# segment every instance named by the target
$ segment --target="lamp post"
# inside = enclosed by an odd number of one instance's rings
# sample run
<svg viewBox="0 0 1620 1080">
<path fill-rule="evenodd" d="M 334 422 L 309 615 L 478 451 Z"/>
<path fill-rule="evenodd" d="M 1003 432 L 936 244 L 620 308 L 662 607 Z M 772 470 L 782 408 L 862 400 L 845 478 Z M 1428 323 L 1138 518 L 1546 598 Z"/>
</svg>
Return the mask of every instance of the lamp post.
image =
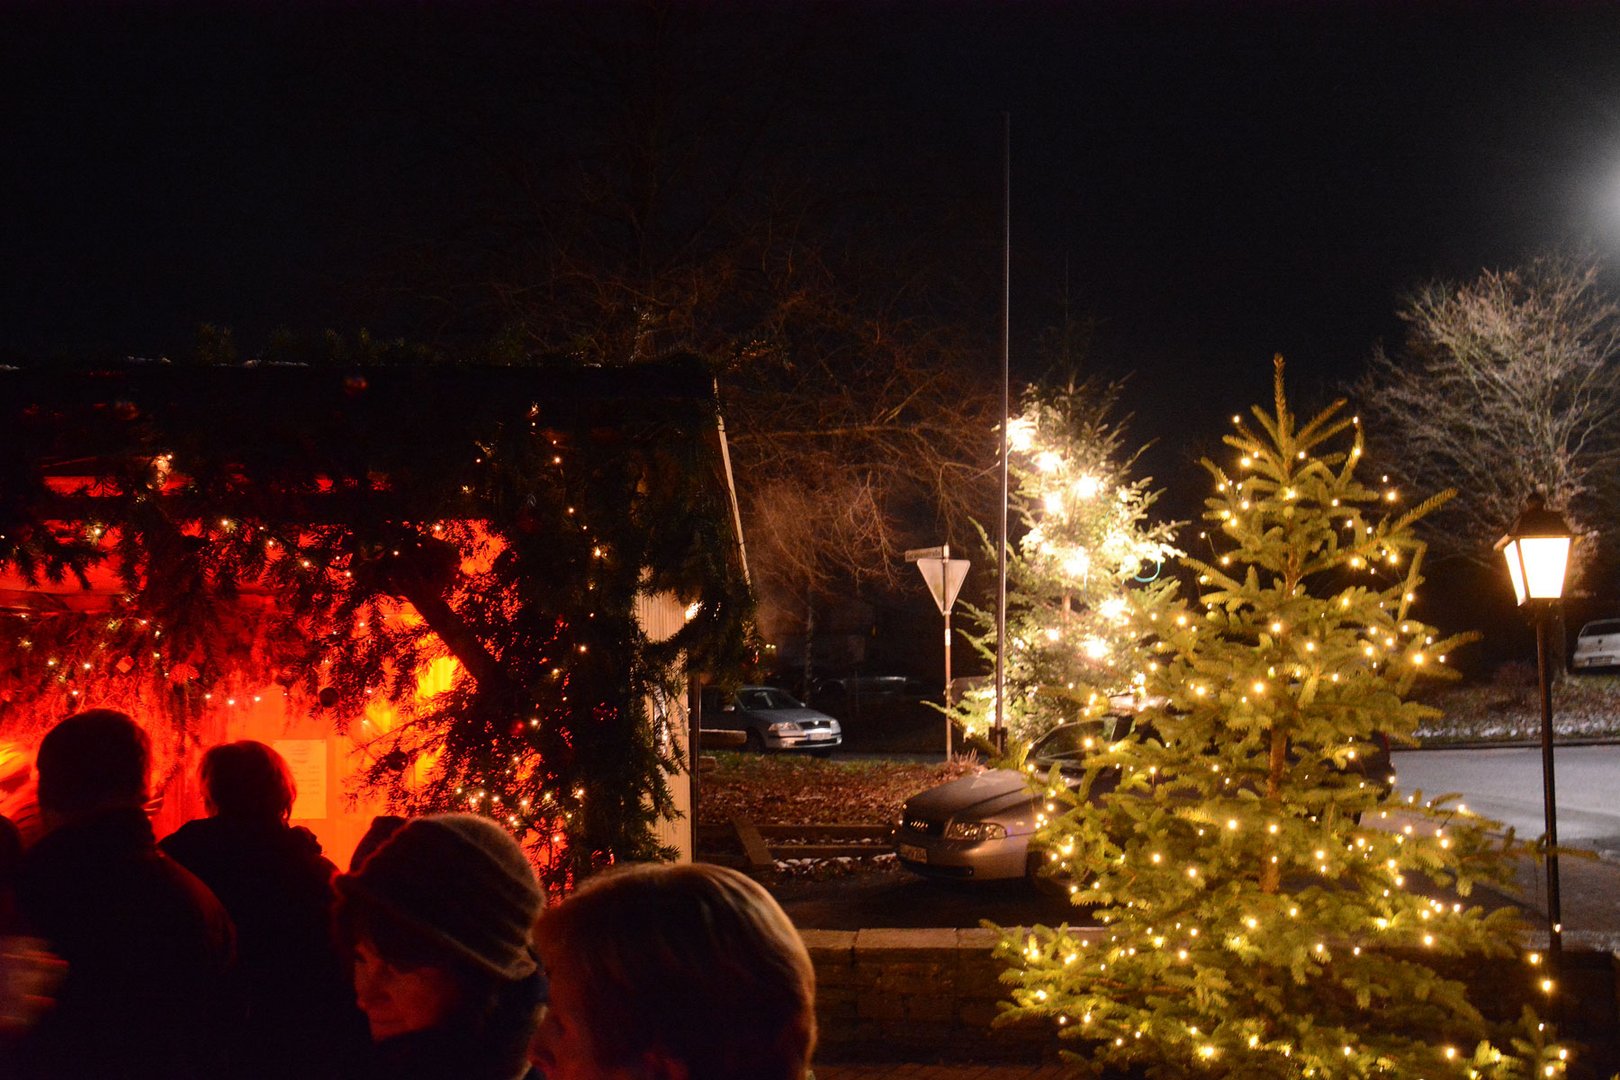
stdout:
<svg viewBox="0 0 1620 1080">
<path fill-rule="evenodd" d="M 1496 546 L 1504 555 L 1519 607 L 1529 606 L 1536 627 L 1538 676 L 1541 700 L 1541 744 L 1543 773 L 1547 886 L 1548 956 L 1553 995 L 1561 994 L 1561 911 L 1557 849 L 1556 803 L 1551 696 L 1548 657 L 1549 624 L 1562 597 L 1572 534 L 1566 522 L 1557 512 L 1547 508 L 1538 493 Z"/>
</svg>

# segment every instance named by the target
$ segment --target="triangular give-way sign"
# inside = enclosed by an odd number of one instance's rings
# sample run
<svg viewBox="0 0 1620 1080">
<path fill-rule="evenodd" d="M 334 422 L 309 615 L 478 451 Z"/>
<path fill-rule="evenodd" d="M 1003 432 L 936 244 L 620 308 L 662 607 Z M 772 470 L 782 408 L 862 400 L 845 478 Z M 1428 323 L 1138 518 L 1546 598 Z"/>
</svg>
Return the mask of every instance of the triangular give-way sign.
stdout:
<svg viewBox="0 0 1620 1080">
<path fill-rule="evenodd" d="M 916 563 L 941 613 L 948 615 L 962 585 L 970 565 L 969 560 L 933 557 L 916 559 Z"/>
</svg>

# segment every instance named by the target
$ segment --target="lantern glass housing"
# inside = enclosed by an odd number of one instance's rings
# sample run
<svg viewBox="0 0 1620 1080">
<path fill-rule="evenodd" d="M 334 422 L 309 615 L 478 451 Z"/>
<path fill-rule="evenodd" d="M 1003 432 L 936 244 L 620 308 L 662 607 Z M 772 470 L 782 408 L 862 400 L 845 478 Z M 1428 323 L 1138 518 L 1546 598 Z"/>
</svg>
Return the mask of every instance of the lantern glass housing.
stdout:
<svg viewBox="0 0 1620 1080">
<path fill-rule="evenodd" d="M 1553 601 L 1561 598 L 1564 586 L 1572 535 L 1568 526 L 1558 512 L 1545 508 L 1540 497 L 1534 497 L 1509 532 L 1496 546 L 1504 554 L 1518 605 L 1522 605 L 1529 601 Z"/>
</svg>

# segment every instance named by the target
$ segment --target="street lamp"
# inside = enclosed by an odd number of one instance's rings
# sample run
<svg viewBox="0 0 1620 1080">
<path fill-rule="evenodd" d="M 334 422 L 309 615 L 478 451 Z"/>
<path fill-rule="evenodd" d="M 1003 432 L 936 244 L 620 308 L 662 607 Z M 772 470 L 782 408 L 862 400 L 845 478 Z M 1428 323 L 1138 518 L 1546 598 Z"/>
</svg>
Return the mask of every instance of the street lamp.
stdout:
<svg viewBox="0 0 1620 1080">
<path fill-rule="evenodd" d="M 1547 885 L 1548 955 L 1554 994 L 1561 990 L 1561 910 L 1557 853 L 1556 803 L 1551 696 L 1548 663 L 1548 631 L 1555 608 L 1562 598 L 1572 534 L 1562 516 L 1547 507 L 1538 493 L 1496 547 L 1503 552 L 1519 607 L 1529 606 L 1536 626 L 1538 675 L 1541 700 L 1541 742 L 1543 773 Z"/>
</svg>

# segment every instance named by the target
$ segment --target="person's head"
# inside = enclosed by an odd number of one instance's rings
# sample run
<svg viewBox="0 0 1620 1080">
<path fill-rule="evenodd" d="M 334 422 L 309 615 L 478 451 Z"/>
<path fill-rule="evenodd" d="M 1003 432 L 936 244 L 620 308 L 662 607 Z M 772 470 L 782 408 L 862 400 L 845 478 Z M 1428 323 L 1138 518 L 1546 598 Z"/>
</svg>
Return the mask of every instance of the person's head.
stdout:
<svg viewBox="0 0 1620 1080">
<path fill-rule="evenodd" d="M 287 821 L 296 797 L 296 787 L 290 768 L 280 754 L 268 745 L 251 740 L 215 745 L 204 753 L 200 765 L 200 776 L 206 808 L 210 814 L 228 818 Z"/>
<path fill-rule="evenodd" d="M 53 727 L 42 740 L 36 759 L 38 778 L 37 798 L 42 812 L 59 820 L 69 820 L 112 808 L 142 808 L 147 800 L 151 742 L 142 728 L 124 712 L 96 708 L 66 718 Z"/>
<path fill-rule="evenodd" d="M 774 899 L 758 883 L 733 870 L 706 864 L 639 864 L 605 872 L 542 917 L 536 936 L 551 986 L 548 1010 L 535 1046 L 535 1061 L 551 1080 L 803 1080 L 816 1041 L 814 970 L 798 933 Z"/>
<path fill-rule="evenodd" d="M 351 856 L 349 867 L 351 873 L 356 872 L 376 849 L 406 823 L 406 818 L 395 815 L 376 815 L 372 820 L 366 832 L 358 842 Z"/>
<path fill-rule="evenodd" d="M 376 1041 L 429 1029 L 460 1029 L 499 1059 L 520 1059 L 534 1028 L 545 985 L 532 944 L 532 930 L 544 904 L 543 893 L 526 855 L 510 834 L 488 818 L 465 814 L 445 814 L 407 820 L 351 873 L 337 878 L 336 929 L 353 952 L 356 995 Z"/>
</svg>

